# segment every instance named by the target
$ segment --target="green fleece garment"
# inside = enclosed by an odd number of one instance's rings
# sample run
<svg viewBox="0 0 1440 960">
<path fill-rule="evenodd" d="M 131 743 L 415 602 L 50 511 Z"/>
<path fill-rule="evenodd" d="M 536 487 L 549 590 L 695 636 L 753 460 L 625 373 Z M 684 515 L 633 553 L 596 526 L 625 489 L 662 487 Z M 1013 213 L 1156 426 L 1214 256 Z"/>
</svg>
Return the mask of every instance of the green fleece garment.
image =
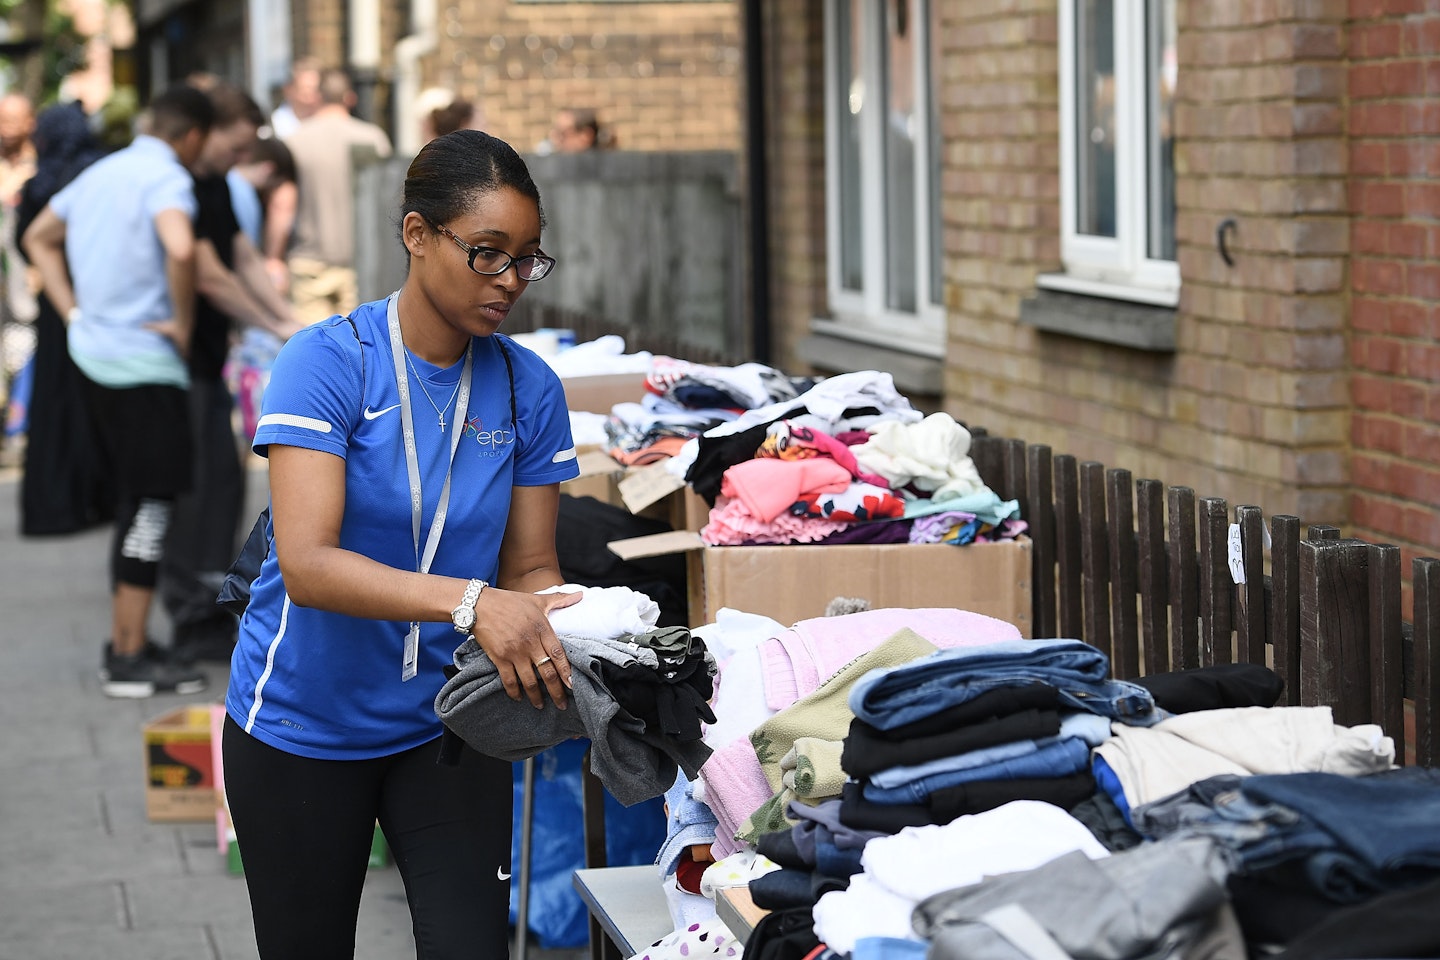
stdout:
<svg viewBox="0 0 1440 960">
<path fill-rule="evenodd" d="M 787 815 L 791 801 L 814 806 L 826 800 L 839 797 L 846 775 L 839 764 L 843 742 L 802 736 L 781 761 L 783 773 L 783 787 L 750 815 L 735 834 L 738 838 L 754 844 L 762 834 L 788 829 L 795 822 Z"/>
<path fill-rule="evenodd" d="M 772 791 L 779 792 L 783 786 L 783 771 L 779 763 L 801 737 L 811 737 L 828 740 L 844 740 L 853 716 L 848 704 L 849 692 L 856 682 L 871 670 L 893 668 L 935 652 L 935 646 L 909 628 L 903 628 L 839 669 L 816 690 L 759 725 L 749 736 L 762 770 Z"/>
<path fill-rule="evenodd" d="M 813 802 L 840 796 L 842 787 L 847 777 L 840 763 L 844 740 L 829 740 L 812 737 L 801 737 L 781 761 L 783 785 L 793 791 L 798 798 Z"/>
<path fill-rule="evenodd" d="M 798 799 L 809 803 L 784 781 L 786 771 L 781 763 L 800 741 L 833 741 L 838 748 L 849 729 L 853 714 L 848 705 L 849 691 L 858 680 L 872 669 L 890 669 L 934 652 L 938 648 L 911 629 L 903 628 L 838 670 L 815 691 L 768 719 L 751 733 L 750 739 L 768 783 L 776 793 L 752 813 L 736 832 L 736 838 L 752 843 L 761 835 L 786 829 L 791 825 L 785 815 L 789 802 Z M 807 792 L 814 792 L 818 775 L 817 771 L 808 776 Z M 844 776 L 839 767 L 837 749 L 834 766 L 843 783 Z M 799 782 L 799 765 L 795 770 Z"/>
</svg>

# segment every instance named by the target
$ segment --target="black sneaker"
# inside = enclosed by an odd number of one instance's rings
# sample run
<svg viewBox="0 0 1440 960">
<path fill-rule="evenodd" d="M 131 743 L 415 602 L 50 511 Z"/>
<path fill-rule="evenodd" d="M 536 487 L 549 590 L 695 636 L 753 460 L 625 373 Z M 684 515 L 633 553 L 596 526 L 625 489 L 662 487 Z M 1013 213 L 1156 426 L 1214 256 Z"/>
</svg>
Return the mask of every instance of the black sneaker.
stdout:
<svg viewBox="0 0 1440 960">
<path fill-rule="evenodd" d="M 171 662 L 166 651 L 148 641 L 146 647 L 136 654 L 128 655 L 115 654 L 111 645 L 106 643 L 100 673 L 102 692 L 108 697 L 137 699 L 150 697 L 158 693 L 194 694 L 203 691 L 209 685 L 205 673 Z"/>
<path fill-rule="evenodd" d="M 147 637 L 143 652 L 143 656 L 163 663 L 172 659 L 171 651 Z M 100 680 L 104 682 L 110 680 L 110 664 L 116 659 L 110 641 L 102 641 L 102 664 L 98 672 Z"/>
</svg>

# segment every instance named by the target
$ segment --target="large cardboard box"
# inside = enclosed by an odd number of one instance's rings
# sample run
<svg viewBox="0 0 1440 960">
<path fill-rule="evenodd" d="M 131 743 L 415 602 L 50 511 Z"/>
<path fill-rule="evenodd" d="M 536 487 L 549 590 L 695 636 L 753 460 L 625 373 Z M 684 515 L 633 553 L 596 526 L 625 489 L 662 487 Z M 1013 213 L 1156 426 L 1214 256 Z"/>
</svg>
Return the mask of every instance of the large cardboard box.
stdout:
<svg viewBox="0 0 1440 960">
<path fill-rule="evenodd" d="M 609 547 L 624 559 L 686 551 L 689 565 L 689 618 L 692 627 L 712 622 L 721 606 L 766 615 L 786 625 L 824 615 L 827 604 L 836 597 L 863 598 L 872 607 L 947 607 L 965 609 L 1014 623 L 1025 637 L 1031 636 L 1031 542 L 1028 538 L 963 546 L 935 544 L 732 546 L 705 546 L 694 533 L 678 532 L 613 542 Z"/>
<path fill-rule="evenodd" d="M 640 401 L 644 394 L 645 375 L 631 373 L 563 378 L 562 382 L 569 410 L 608 415 L 616 403 Z M 618 486 L 626 468 L 612 459 L 598 446 L 584 446 L 577 449 L 580 472 L 578 478 L 561 483 L 561 492 L 577 497 L 588 496 L 618 506 L 623 505 Z"/>
<path fill-rule="evenodd" d="M 604 414 L 608 415 L 615 404 L 625 402 L 638 402 L 645 393 L 645 374 L 635 373 L 625 373 L 564 378 L 561 382 L 564 389 L 569 410 Z"/>
<path fill-rule="evenodd" d="M 682 479 L 669 472 L 665 461 L 627 469 L 617 480 L 617 491 L 621 503 L 634 514 L 665 520 L 674 530 L 699 531 L 709 520 L 709 505 Z"/>
<path fill-rule="evenodd" d="M 619 482 L 624 476 L 625 468 L 610 456 L 601 447 L 581 447 L 577 451 L 577 461 L 580 473 L 575 479 L 564 481 L 560 484 L 560 492 L 577 497 L 589 496 L 615 506 L 623 506 L 623 501 L 619 489 Z"/>
<path fill-rule="evenodd" d="M 189 705 L 172 710 L 146 723 L 142 730 L 146 780 L 146 809 L 149 820 L 169 822 L 205 822 L 214 819 L 217 801 L 212 753 L 211 710 L 210 705 Z"/>
<path fill-rule="evenodd" d="M 709 506 L 691 487 L 671 476 L 660 463 L 628 468 L 620 464 L 598 447 L 588 447 L 578 451 L 579 477 L 560 484 L 560 492 L 577 497 L 589 496 L 617 507 L 624 507 L 634 514 L 664 521 L 676 530 L 698 531 L 709 519 Z"/>
</svg>

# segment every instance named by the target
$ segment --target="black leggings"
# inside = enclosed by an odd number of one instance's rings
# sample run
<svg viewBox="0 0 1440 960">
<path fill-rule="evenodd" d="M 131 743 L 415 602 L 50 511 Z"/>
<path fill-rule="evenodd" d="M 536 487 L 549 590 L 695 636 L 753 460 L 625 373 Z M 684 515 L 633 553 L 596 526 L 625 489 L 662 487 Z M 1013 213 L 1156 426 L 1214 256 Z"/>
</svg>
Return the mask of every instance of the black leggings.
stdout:
<svg viewBox="0 0 1440 960">
<path fill-rule="evenodd" d="M 264 960 L 350 960 L 354 955 L 357 920 L 374 826 L 378 819 L 408 892 L 418 960 L 471 960 L 509 956 L 508 917 L 512 805 L 512 765 L 465 748 L 458 766 L 437 765 L 439 740 L 384 758 L 354 761 L 315 760 L 292 755 L 256 740 L 227 716 L 223 739 L 225 785 L 248 886 L 260 958 Z"/>
</svg>

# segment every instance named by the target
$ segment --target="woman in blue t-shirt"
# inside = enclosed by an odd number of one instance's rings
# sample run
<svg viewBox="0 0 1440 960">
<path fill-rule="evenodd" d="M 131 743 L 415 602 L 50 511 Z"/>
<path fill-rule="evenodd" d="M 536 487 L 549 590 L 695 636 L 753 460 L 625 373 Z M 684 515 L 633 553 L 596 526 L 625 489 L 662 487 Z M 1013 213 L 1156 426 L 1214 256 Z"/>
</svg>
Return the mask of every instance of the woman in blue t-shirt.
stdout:
<svg viewBox="0 0 1440 960">
<path fill-rule="evenodd" d="M 226 792 L 246 872 L 260 954 L 263 959 L 353 957 L 356 919 L 374 825 L 378 820 L 406 884 L 419 957 L 503 957 L 507 952 L 512 779 L 509 764 L 464 748 L 457 763 L 437 763 L 442 729 L 433 705 L 455 647 L 472 634 L 495 663 L 511 697 L 565 705 L 571 670 L 546 614 L 579 596 L 535 593 L 562 582 L 555 547 L 558 483 L 578 474 L 561 383 L 541 359 L 496 331 L 529 282 L 545 278 L 555 263 L 542 253 L 540 196 L 521 158 L 507 144 L 478 131 L 465 130 L 431 141 L 412 162 L 405 180 L 401 235 L 409 256 L 409 276 L 399 293 L 305 329 L 288 341 L 276 360 L 253 447 L 270 460 L 270 549 L 243 617 L 228 690 L 224 753 Z"/>
</svg>

